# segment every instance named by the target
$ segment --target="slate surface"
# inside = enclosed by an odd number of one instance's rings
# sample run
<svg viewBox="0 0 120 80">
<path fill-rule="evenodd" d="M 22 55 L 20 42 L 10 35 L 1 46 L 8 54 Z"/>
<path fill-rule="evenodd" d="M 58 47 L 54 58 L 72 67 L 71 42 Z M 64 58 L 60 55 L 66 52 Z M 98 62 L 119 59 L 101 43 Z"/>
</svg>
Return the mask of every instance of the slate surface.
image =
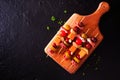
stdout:
<svg viewBox="0 0 120 80">
<path fill-rule="evenodd" d="M 101 31 L 105 37 L 103 41 L 100 45 L 88 59 L 84 64 L 75 74 L 71 75 L 63 69 L 50 58 L 46 58 L 46 54 L 44 52 L 44 48 L 54 35 L 56 32 L 60 27 L 60 26 L 57 22 L 53 22 L 50 20 L 51 16 L 54 16 L 61 20 L 65 21 L 75 12 L 85 15 L 89 14 L 95 11 L 98 5 L 102 0 L 0 0 L 0 80 L 54 80 L 107 80 L 119 80 L 119 73 L 120 69 L 119 58 L 119 28 L 118 30 L 119 24 L 119 20 L 120 16 L 118 10 L 114 10 L 120 8 L 118 7 L 119 3 L 117 1 L 109 0 L 104 0 L 106 1 L 110 4 L 111 8 L 109 12 L 102 16 L 100 22 L 99 26 Z M 50 26 L 50 30 L 46 30 L 46 26 Z M 66 14 L 65 15 L 64 10 L 68 10 Z"/>
</svg>

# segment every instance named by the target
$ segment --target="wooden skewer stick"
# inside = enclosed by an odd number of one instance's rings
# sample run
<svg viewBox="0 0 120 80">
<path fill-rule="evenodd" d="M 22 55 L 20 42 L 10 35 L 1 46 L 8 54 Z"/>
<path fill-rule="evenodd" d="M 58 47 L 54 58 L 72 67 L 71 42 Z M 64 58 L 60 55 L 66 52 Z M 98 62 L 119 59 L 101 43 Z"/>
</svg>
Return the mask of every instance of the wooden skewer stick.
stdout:
<svg viewBox="0 0 120 80">
<path fill-rule="evenodd" d="M 99 34 L 98 32 L 94 37 L 96 38 Z"/>
<path fill-rule="evenodd" d="M 78 65 L 73 61 L 69 67 L 69 70 L 75 71 L 74 70 L 75 65 Z"/>
<path fill-rule="evenodd" d="M 65 48 L 61 47 L 58 53 L 58 54 L 62 53 L 60 52 Z"/>
<path fill-rule="evenodd" d="M 60 62 L 61 63 L 63 63 L 65 59 L 64 57 Z"/>
<path fill-rule="evenodd" d="M 47 54 L 46 57 L 47 58 L 50 56 Z"/>
<path fill-rule="evenodd" d="M 58 53 L 59 55 L 62 51 L 63 49 L 64 51 L 64 47 L 62 46 L 59 51 Z"/>
<path fill-rule="evenodd" d="M 84 33 L 87 34 L 88 33 L 90 29 L 88 28 L 86 32 Z"/>
<path fill-rule="evenodd" d="M 58 54 L 56 58 L 57 59 L 63 54 L 60 54 L 61 52 L 64 48 L 63 47 L 59 49 L 61 50 L 58 51 Z"/>
</svg>

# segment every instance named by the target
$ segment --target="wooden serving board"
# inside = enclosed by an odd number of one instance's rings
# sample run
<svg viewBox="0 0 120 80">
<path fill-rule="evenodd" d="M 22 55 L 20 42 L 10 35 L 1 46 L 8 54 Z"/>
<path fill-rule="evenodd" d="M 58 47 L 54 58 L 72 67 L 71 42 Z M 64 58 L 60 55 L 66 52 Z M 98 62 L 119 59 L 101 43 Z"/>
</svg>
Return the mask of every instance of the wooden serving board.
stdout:
<svg viewBox="0 0 120 80">
<path fill-rule="evenodd" d="M 49 56 L 62 67 L 67 71 L 72 74 L 76 72 L 81 66 L 85 61 L 91 54 L 100 43 L 103 39 L 103 36 L 100 31 L 99 28 L 98 24 L 101 16 L 106 12 L 109 10 L 109 4 L 106 2 L 101 2 L 98 7 L 96 11 L 93 13 L 89 15 L 80 15 L 76 13 L 73 14 L 67 21 L 58 31 L 56 34 L 48 44 L 45 48 L 45 51 L 48 56 Z"/>
</svg>

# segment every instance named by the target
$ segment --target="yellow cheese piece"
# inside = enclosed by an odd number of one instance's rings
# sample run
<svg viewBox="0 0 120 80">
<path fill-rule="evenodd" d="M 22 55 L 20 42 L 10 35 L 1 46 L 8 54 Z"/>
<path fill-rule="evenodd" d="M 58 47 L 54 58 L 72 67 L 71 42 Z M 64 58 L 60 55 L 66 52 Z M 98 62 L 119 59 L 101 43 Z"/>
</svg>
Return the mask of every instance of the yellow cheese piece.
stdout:
<svg viewBox="0 0 120 80">
<path fill-rule="evenodd" d="M 68 49 L 73 53 L 75 52 L 77 48 L 73 45 Z"/>
<path fill-rule="evenodd" d="M 75 38 L 76 34 L 73 30 L 72 28 L 71 31 L 69 35 L 68 34 L 68 38 L 70 38 L 72 40 Z"/>
<path fill-rule="evenodd" d="M 77 63 L 81 62 L 80 61 L 77 57 L 73 57 L 73 60 Z"/>
<path fill-rule="evenodd" d="M 66 57 L 69 58 L 71 57 L 68 51 L 66 51 L 65 54 Z"/>
<path fill-rule="evenodd" d="M 61 41 L 60 37 L 56 37 L 54 40 L 54 42 L 57 44 L 55 45 L 59 45 L 59 44 Z"/>
<path fill-rule="evenodd" d="M 79 53 L 78 54 L 80 55 L 80 59 L 81 59 L 86 55 L 88 54 L 88 50 L 85 48 L 81 47 L 81 49 Z"/>
<path fill-rule="evenodd" d="M 63 28 L 67 30 L 70 30 L 70 26 L 68 25 L 64 25 Z"/>
</svg>

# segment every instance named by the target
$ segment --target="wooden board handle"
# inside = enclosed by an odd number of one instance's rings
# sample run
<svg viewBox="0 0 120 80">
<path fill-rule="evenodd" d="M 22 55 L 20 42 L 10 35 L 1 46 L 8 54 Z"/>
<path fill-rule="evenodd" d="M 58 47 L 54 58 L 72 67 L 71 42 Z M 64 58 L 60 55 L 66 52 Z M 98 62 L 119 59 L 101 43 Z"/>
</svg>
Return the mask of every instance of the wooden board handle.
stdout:
<svg viewBox="0 0 120 80">
<path fill-rule="evenodd" d="M 100 18 L 103 14 L 109 10 L 109 4 L 106 2 L 101 2 L 95 12 L 89 15 L 80 15 L 76 13 L 73 14 L 66 22 L 58 31 L 56 34 L 48 44 L 45 48 L 45 52 L 55 61 L 62 67 L 67 71 L 72 74 L 76 72 L 82 65 L 92 53 L 100 43 L 103 39 L 103 35 L 101 33 L 99 29 L 99 25 L 98 25 Z"/>
<path fill-rule="evenodd" d="M 103 2 L 100 3 L 96 11 L 92 14 L 90 15 L 92 16 L 96 16 L 95 19 L 95 21 L 99 21 L 100 17 L 105 13 L 108 11 L 109 11 L 110 7 L 108 3 L 103 1 Z"/>
<path fill-rule="evenodd" d="M 104 2 L 101 2 L 96 10 L 96 11 L 89 15 L 83 15 L 83 17 L 82 22 L 86 24 L 97 25 L 99 24 L 99 21 L 102 15 L 108 11 L 109 11 L 110 8 L 108 3 L 103 1 Z M 94 27 L 94 26 L 93 25 L 93 27 Z"/>
<path fill-rule="evenodd" d="M 106 2 L 101 2 L 98 7 L 97 9 L 94 13 L 94 14 L 101 15 L 102 15 L 110 9 L 108 8 L 110 8 L 108 3 Z"/>
</svg>

